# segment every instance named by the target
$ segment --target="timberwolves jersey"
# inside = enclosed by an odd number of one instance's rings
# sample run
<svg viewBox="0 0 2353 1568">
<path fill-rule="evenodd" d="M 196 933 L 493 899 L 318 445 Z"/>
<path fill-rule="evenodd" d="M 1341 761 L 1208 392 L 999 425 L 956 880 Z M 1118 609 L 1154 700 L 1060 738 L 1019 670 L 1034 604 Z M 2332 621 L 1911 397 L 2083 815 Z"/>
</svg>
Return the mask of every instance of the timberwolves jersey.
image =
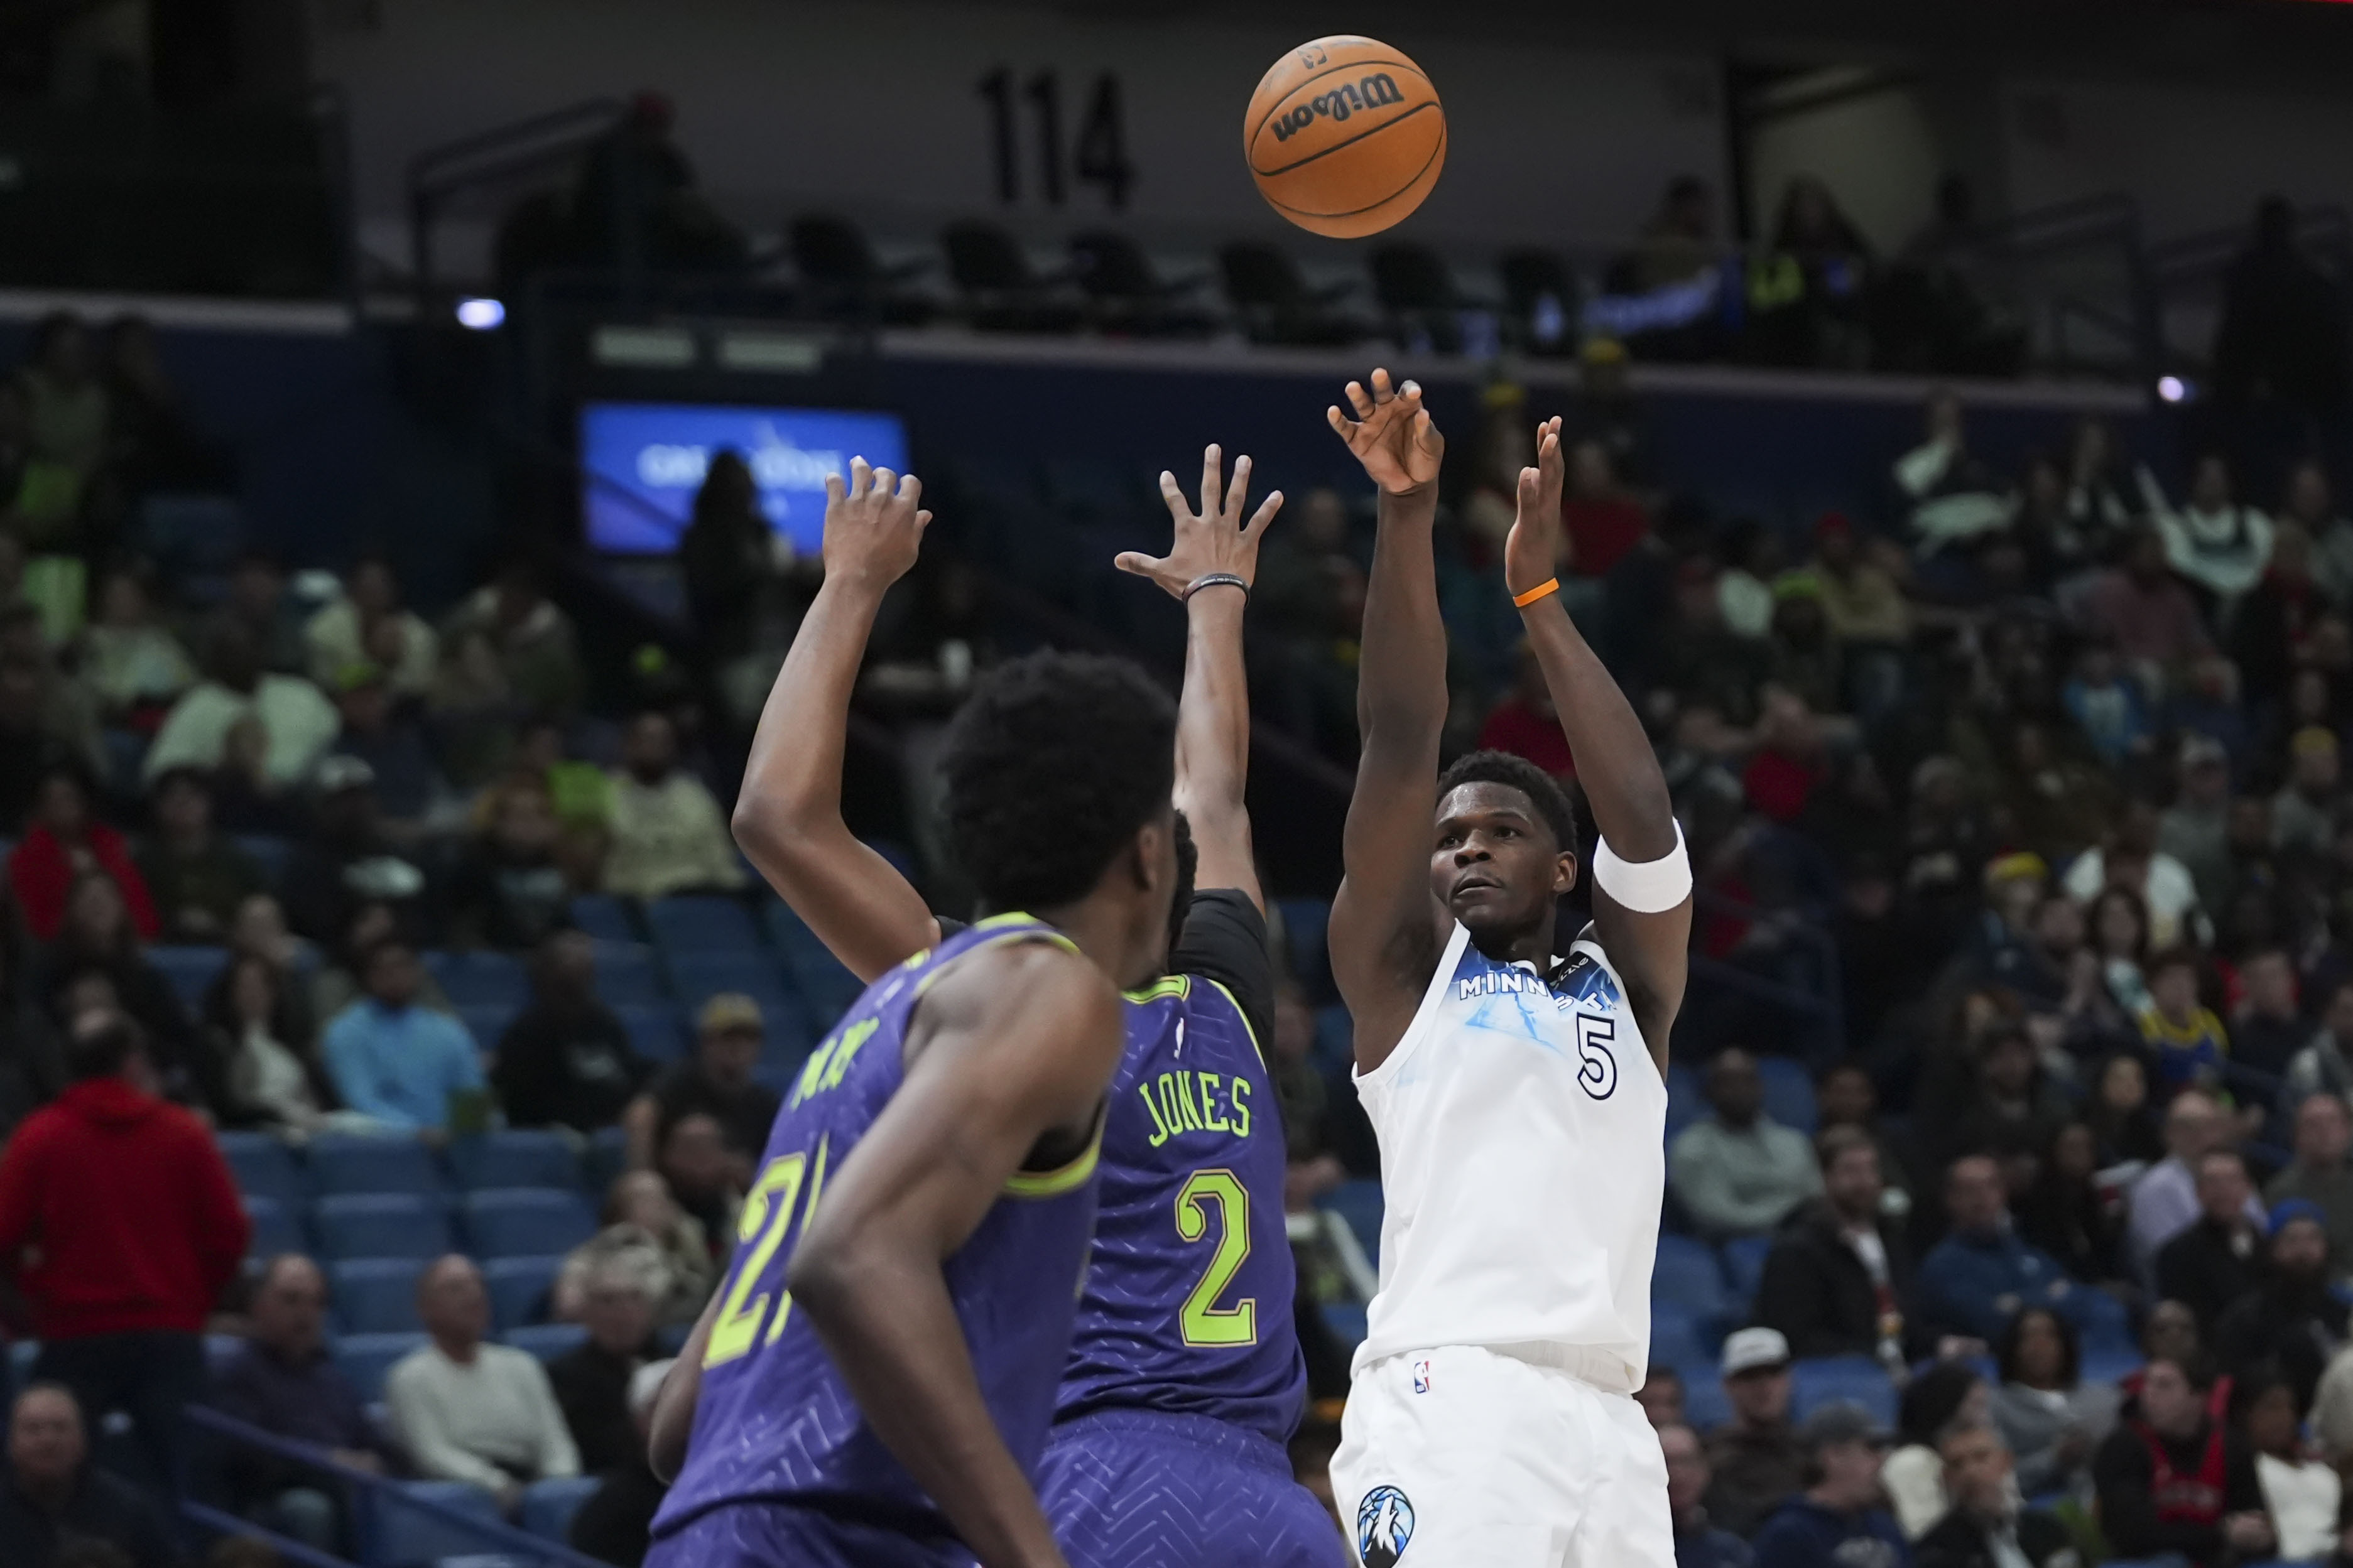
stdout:
<svg viewBox="0 0 2353 1568">
<path fill-rule="evenodd" d="M 1356 1075 L 1360 1099 L 1379 1139 L 1385 1198 L 1377 1294 L 1368 1308 L 1368 1335 L 1354 1358 L 1357 1379 L 1384 1357 L 1436 1347 L 1537 1345 L 1577 1350 L 1585 1380 L 1623 1394 L 1641 1385 L 1649 1350 L 1649 1295 L 1664 1184 L 1665 1089 L 1605 952 L 1585 938 L 1549 973 L 1486 958 L 1457 923 L 1419 1009 L 1394 1051 L 1376 1070 Z"/>
<path fill-rule="evenodd" d="M 861 1417 L 849 1391 L 782 1284 L 792 1248 L 822 1196 L 828 1171 L 846 1158 L 902 1083 L 904 1036 L 917 1001 L 947 963 L 981 946 L 1012 941 L 1069 942 L 1045 924 L 1018 913 L 982 921 L 910 960 L 872 984 L 807 1060 L 771 1131 L 762 1168 L 742 1210 L 735 1254 L 712 1326 L 687 1463 L 654 1522 L 657 1538 L 725 1503 L 788 1502 L 849 1521 L 924 1537 L 950 1537 L 949 1524 Z M 945 1263 L 945 1280 L 987 1405 L 1009 1450 L 1025 1469 L 1034 1468 L 1050 1425 L 1093 1220 L 1095 1148 L 1059 1171 L 1017 1174 L 969 1238 Z"/>
<path fill-rule="evenodd" d="M 1127 998 L 1125 1054 L 1111 1090 L 1099 1170 L 1096 1238 L 1056 1414 L 1060 1421 L 1106 1409 L 1142 1409 L 1214 1417 L 1286 1443 L 1302 1410 L 1306 1379 L 1292 1312 L 1295 1274 L 1283 1217 L 1284 1135 L 1274 1089 L 1246 1015 L 1231 990 L 1201 973 L 1179 973 Z M 1263 934 L 1255 945 L 1265 965 Z"/>
</svg>

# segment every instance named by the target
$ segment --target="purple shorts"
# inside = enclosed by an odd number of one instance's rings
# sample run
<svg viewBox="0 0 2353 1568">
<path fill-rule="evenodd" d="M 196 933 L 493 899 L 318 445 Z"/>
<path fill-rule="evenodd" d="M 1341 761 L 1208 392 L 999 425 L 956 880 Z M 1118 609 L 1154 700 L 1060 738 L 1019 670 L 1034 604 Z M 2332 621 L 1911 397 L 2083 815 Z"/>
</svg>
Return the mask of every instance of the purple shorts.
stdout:
<svg viewBox="0 0 2353 1568">
<path fill-rule="evenodd" d="M 1039 1500 L 1073 1568 L 1230 1568 L 1244 1562 L 1257 1568 L 1348 1568 L 1349 1559 L 1340 1531 L 1321 1503 L 1293 1479 L 1286 1453 L 1264 1436 L 1207 1416 L 1106 1410 L 1056 1426 L 1037 1474 Z"/>
<path fill-rule="evenodd" d="M 780 1502 L 742 1501 L 715 1506 L 654 1540 L 643 1568 L 975 1568 L 971 1553 L 956 1542 L 917 1539 L 899 1531 L 839 1519 L 823 1512 Z"/>
</svg>

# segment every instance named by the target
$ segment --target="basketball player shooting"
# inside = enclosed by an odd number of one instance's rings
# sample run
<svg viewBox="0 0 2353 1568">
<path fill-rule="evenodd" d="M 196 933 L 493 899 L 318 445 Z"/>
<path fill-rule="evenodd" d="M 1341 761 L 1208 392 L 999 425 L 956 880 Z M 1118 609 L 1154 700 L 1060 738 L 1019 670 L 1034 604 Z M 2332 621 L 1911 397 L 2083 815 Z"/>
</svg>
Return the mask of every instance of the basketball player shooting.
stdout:
<svg viewBox="0 0 2353 1568">
<path fill-rule="evenodd" d="M 1442 442 L 1416 388 L 1377 371 L 1327 416 L 1379 489 L 1378 531 L 1366 605 L 1359 696 L 1362 752 L 1329 931 L 1333 970 L 1355 1020 L 1356 1083 L 1380 1144 L 1387 1205 L 1368 1336 L 1356 1353 L 1334 1484 L 1365 1568 L 1422 1561 L 1440 1568 L 1671 1568 L 1674 1558 L 1661 1447 L 1632 1395 L 1647 1364 L 1649 1290 L 1662 1193 L 1665 1043 L 1684 987 L 1692 879 L 1664 782 L 1636 714 L 1563 609 L 1556 586 L 1563 474 L 1557 419 L 1538 428 L 1539 466 L 1522 471 L 1504 566 L 1599 829 L 1589 927 L 1560 953 L 1556 909 L 1578 876 L 1572 805 L 1556 782 L 1520 757 L 1477 752 L 1438 770 L 1449 690 L 1431 539 Z"/>
</svg>

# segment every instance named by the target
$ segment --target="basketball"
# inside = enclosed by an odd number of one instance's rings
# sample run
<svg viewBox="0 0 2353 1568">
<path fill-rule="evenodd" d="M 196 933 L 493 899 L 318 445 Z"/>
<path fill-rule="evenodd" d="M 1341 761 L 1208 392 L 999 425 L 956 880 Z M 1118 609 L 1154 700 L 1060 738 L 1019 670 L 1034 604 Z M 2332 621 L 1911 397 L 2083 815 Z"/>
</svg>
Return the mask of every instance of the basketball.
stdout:
<svg viewBox="0 0 2353 1568">
<path fill-rule="evenodd" d="M 1245 156 L 1261 195 L 1284 217 L 1303 228 L 1334 237 L 1356 237 L 1385 230 L 1414 211 L 1434 185 L 1443 166 L 1448 135 L 1442 108 L 1428 76 L 1401 52 L 1375 39 L 1337 35 L 1312 41 L 1284 54 L 1264 76 L 1250 100 L 1245 121 Z"/>
</svg>

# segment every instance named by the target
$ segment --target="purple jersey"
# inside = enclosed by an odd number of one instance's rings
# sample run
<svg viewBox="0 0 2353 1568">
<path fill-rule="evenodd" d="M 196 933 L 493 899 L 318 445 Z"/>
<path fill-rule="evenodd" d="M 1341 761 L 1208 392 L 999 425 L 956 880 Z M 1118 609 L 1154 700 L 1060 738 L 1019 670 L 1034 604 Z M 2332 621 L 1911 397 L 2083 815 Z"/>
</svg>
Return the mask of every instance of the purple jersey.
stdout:
<svg viewBox="0 0 2353 1568">
<path fill-rule="evenodd" d="M 807 1060 L 771 1131 L 761 1172 L 743 1207 L 736 1252 L 712 1326 L 687 1462 L 654 1521 L 656 1537 L 669 1536 L 712 1509 L 740 1502 L 778 1502 L 923 1540 L 952 1540 L 947 1521 L 870 1427 L 803 1312 L 796 1313 L 783 1283 L 792 1246 L 821 1196 L 828 1168 L 845 1160 L 903 1081 L 903 1041 L 916 1002 L 946 963 L 993 942 L 1068 940 L 1025 914 L 986 920 L 910 960 L 872 984 Z M 1034 1469 L 1052 1419 L 1056 1386 L 1067 1363 L 1073 1315 L 1093 1218 L 1095 1149 L 1060 1171 L 1018 1174 L 944 1268 L 946 1283 L 987 1405 L 1009 1449 L 1026 1470 Z"/>
<path fill-rule="evenodd" d="M 1095 1243 L 1056 1410 L 1058 1423 L 1105 1410 L 1143 1410 L 1211 1417 L 1286 1443 L 1304 1404 L 1305 1371 L 1292 1314 L 1296 1275 L 1282 1208 L 1287 1151 L 1276 1093 L 1242 1007 L 1221 983 L 1187 973 L 1128 997 L 1126 1054 L 1113 1084 L 1099 1169 Z"/>
</svg>

